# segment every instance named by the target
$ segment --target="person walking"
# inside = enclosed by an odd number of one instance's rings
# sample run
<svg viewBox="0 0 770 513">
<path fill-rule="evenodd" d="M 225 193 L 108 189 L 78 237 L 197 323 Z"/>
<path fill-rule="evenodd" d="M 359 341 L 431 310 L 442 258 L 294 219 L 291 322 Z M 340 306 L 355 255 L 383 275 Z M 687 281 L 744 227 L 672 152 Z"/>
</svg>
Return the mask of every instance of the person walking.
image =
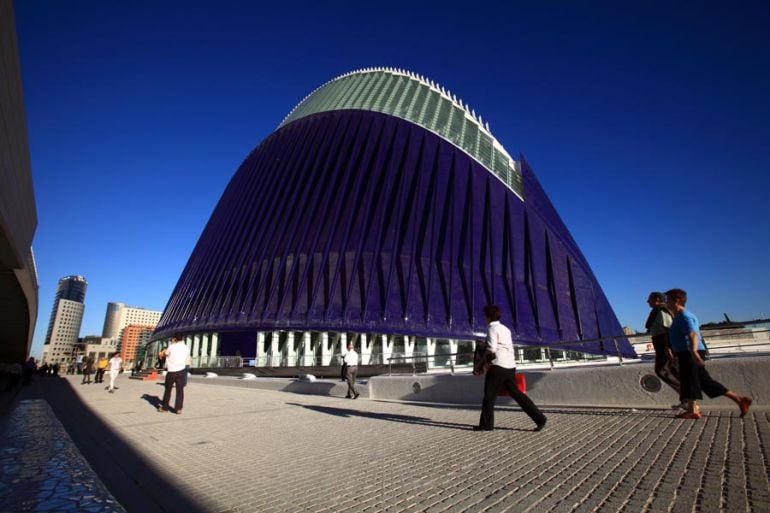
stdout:
<svg viewBox="0 0 770 513">
<path fill-rule="evenodd" d="M 537 407 L 529 397 L 518 389 L 515 378 L 516 364 L 514 347 L 510 330 L 500 322 L 501 314 L 500 308 L 496 305 L 486 305 L 483 310 L 488 327 L 487 340 L 487 348 L 494 356 L 486 373 L 484 387 L 484 394 L 479 424 L 473 427 L 473 431 L 492 431 L 494 427 L 494 408 L 498 393 L 503 386 L 508 390 L 511 396 L 523 410 L 536 424 L 534 431 L 541 431 L 545 426 L 547 418 Z"/>
<path fill-rule="evenodd" d="M 184 400 L 184 392 L 186 373 L 186 364 L 189 351 L 187 346 L 183 340 L 183 335 L 179 334 L 174 334 L 170 346 L 165 350 L 167 371 L 165 379 L 165 389 L 162 403 L 158 408 L 158 412 L 165 412 L 169 410 L 169 404 L 172 388 L 176 386 L 174 413 L 181 414 Z"/>
<path fill-rule="evenodd" d="M 109 363 L 105 356 L 101 356 L 97 362 L 97 366 L 95 378 L 94 383 L 103 383 L 104 375 Z"/>
<path fill-rule="evenodd" d="M 673 316 L 666 306 L 666 295 L 661 292 L 653 292 L 649 294 L 647 302 L 651 309 L 645 324 L 646 332 L 651 335 L 655 354 L 654 370 L 656 375 L 676 392 L 678 397 L 680 394 L 680 385 L 678 367 L 668 340 L 668 332 L 672 322 Z M 674 406 L 675 409 L 687 409 L 686 403 L 682 402 Z"/>
<path fill-rule="evenodd" d="M 122 368 L 123 361 L 119 353 L 115 352 L 109 362 L 110 381 L 109 386 L 109 393 L 114 393 L 114 391 L 117 387 L 114 386 L 115 380 L 119 374 Z"/>
<path fill-rule="evenodd" d="M 24 365 L 23 370 L 22 385 L 26 386 L 30 384 L 34 373 L 37 369 L 37 365 L 34 357 L 31 355 Z"/>
<path fill-rule="evenodd" d="M 91 384 L 91 375 L 94 371 L 94 358 L 89 355 L 84 359 L 83 366 L 83 378 L 81 384 Z"/>
<path fill-rule="evenodd" d="M 357 391 L 355 384 L 357 373 L 358 362 L 359 358 L 358 354 L 355 350 L 352 342 L 347 343 L 347 351 L 343 358 L 343 363 L 346 369 L 346 377 L 348 388 L 346 398 L 351 399 L 357 399 L 360 395 Z"/>
<path fill-rule="evenodd" d="M 697 401 L 702 399 L 702 392 L 712 399 L 724 395 L 736 403 L 739 408 L 741 418 L 745 417 L 752 403 L 752 397 L 740 395 L 730 390 L 710 376 L 705 367 L 705 348 L 699 328 L 699 323 L 697 317 L 685 308 L 687 300 L 687 292 L 681 289 L 672 289 L 666 292 L 668 308 L 675 314 L 669 332 L 669 338 L 672 349 L 678 360 L 681 386 L 680 400 L 688 400 L 687 410 L 676 417 L 695 420 L 701 418 L 699 407 Z"/>
</svg>

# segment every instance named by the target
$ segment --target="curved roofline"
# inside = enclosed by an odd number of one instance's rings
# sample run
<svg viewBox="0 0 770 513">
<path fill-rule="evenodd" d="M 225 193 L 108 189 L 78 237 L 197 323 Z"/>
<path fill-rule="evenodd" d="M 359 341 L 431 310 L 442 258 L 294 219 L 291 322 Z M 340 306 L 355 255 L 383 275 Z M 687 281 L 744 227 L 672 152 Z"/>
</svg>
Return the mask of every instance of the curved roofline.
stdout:
<svg viewBox="0 0 770 513">
<path fill-rule="evenodd" d="M 288 114 L 279 125 L 278 129 L 294 121 L 317 113 L 338 110 L 368 110 L 395 116 L 418 125 L 436 134 L 464 151 L 495 175 L 511 190 L 523 199 L 520 165 L 507 151 L 491 132 L 488 123 L 477 113 L 453 93 L 426 77 L 410 71 L 391 67 L 372 67 L 352 71 L 336 77 L 326 82 L 304 97 Z M 484 144 L 476 141 L 475 133 L 468 138 L 462 137 L 458 131 L 453 137 L 448 134 L 451 115 L 456 112 L 450 112 L 443 125 L 438 125 L 438 121 L 433 119 L 443 105 L 436 101 L 433 111 L 428 112 L 427 101 L 420 109 L 419 115 L 413 112 L 395 112 L 398 103 L 402 111 L 406 110 L 402 98 L 393 96 L 394 90 L 386 91 L 384 86 L 381 90 L 369 89 L 365 99 L 358 95 L 361 89 L 355 91 L 355 84 L 347 88 L 343 85 L 340 92 L 334 91 L 327 93 L 325 98 L 321 92 L 341 81 L 350 77 L 375 73 L 404 77 L 428 89 L 462 113 L 462 123 L 470 123 L 481 134 L 478 139 L 485 138 Z M 473 139 L 469 144 L 465 139 Z M 431 118 L 431 122 L 426 121 L 427 117 Z"/>
</svg>

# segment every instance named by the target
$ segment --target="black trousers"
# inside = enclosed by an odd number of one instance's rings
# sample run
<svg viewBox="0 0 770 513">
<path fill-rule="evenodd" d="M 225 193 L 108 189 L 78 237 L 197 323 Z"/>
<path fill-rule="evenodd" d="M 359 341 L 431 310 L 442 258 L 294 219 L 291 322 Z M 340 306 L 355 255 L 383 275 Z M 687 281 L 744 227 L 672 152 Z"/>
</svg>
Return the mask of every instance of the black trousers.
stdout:
<svg viewBox="0 0 770 513">
<path fill-rule="evenodd" d="M 671 359 L 667 350 L 668 343 L 666 335 L 652 336 L 653 345 L 655 352 L 655 363 L 654 367 L 655 373 L 662 381 L 666 383 L 679 394 L 681 386 L 679 376 L 678 363 Z"/>
<path fill-rule="evenodd" d="M 176 392 L 174 409 L 177 411 L 181 410 L 183 406 L 184 396 L 185 379 L 187 374 L 185 369 L 173 372 L 167 372 L 165 379 L 165 389 L 162 404 L 162 406 L 168 410 L 172 387 L 176 385 Z"/>
<path fill-rule="evenodd" d="M 723 395 L 729 390 L 711 377 L 705 367 L 697 364 L 690 351 L 684 351 L 675 353 L 678 359 L 681 382 L 681 387 L 680 400 L 699 400 L 703 398 L 702 393 L 705 393 L 708 397 L 713 398 Z M 705 351 L 698 351 L 701 358 L 705 358 Z"/>
<path fill-rule="evenodd" d="M 484 396 L 482 404 L 482 409 L 479 426 L 484 429 L 494 429 L 494 408 L 498 393 L 504 386 L 511 396 L 529 417 L 538 425 L 545 423 L 546 418 L 529 397 L 518 389 L 515 379 L 515 369 L 506 369 L 496 365 L 491 365 L 488 370 L 485 377 L 484 390 Z"/>
</svg>

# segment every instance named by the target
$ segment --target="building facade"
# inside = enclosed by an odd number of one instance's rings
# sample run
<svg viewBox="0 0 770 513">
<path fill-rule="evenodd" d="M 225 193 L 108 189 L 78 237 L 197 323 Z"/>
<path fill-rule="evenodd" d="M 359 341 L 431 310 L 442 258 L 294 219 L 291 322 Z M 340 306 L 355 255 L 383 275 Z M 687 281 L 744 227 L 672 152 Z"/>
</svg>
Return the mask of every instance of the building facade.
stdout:
<svg viewBox="0 0 770 513">
<path fill-rule="evenodd" d="M 84 302 L 87 289 L 87 282 L 83 276 L 67 276 L 60 279 L 58 285 L 47 333 L 44 344 L 42 359 L 42 363 L 68 363 L 74 359 L 85 307 Z"/>
<path fill-rule="evenodd" d="M 133 367 L 134 362 L 144 357 L 144 348 L 150 342 L 156 323 L 151 325 L 143 325 L 131 324 L 125 327 L 122 331 L 122 340 L 120 346 L 120 353 L 125 365 Z"/>
<path fill-rule="evenodd" d="M 0 7 L 0 127 L 0 363 L 21 363 L 29 354 L 38 313 L 38 288 L 37 273 L 32 248 L 32 243 L 37 224 L 37 213 L 31 171 L 27 132 L 13 8 L 13 1 L 2 1 Z"/>
<path fill-rule="evenodd" d="M 117 350 L 117 340 L 93 335 L 84 337 L 80 340 L 77 349 L 76 349 L 75 360 L 80 356 L 84 357 L 89 356 L 96 361 L 102 357 L 110 358 Z"/>
<path fill-rule="evenodd" d="M 145 308 L 126 306 L 125 304 L 117 302 L 110 302 L 107 306 L 102 336 L 116 339 L 120 347 L 123 337 L 123 331 L 128 325 L 147 326 L 156 327 L 163 312 L 144 309 Z"/>
<path fill-rule="evenodd" d="M 231 180 L 199 240 L 175 288 L 154 335 L 156 352 L 175 331 L 187 335 L 195 359 L 238 354 L 258 365 L 328 365 L 349 341 L 357 346 L 365 363 L 386 363 L 393 355 L 441 358 L 472 351 L 472 342 L 485 333 L 484 304 L 498 304 L 518 343 L 540 346 L 566 340 L 578 342 L 569 349 L 591 353 L 635 355 L 627 339 L 608 344 L 594 339 L 623 336 L 623 331 L 587 262 L 523 157 L 514 160 L 477 114 L 449 91 L 422 76 L 388 67 L 347 73 L 319 87 L 295 107 L 277 129 L 253 150 Z"/>
</svg>

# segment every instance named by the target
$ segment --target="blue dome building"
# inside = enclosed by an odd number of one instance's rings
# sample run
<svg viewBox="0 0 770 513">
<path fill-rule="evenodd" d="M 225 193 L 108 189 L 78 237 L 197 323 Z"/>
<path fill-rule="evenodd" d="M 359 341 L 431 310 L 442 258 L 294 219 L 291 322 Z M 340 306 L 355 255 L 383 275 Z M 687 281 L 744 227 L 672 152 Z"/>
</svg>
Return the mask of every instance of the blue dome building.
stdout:
<svg viewBox="0 0 770 513">
<path fill-rule="evenodd" d="M 497 303 L 517 342 L 538 347 L 563 340 L 586 340 L 623 335 L 622 329 L 581 251 L 550 202 L 523 156 L 514 160 L 477 114 L 444 88 L 421 76 L 393 68 L 372 68 L 349 73 L 324 84 L 299 103 L 276 129 L 253 150 L 232 178 L 202 234 L 174 290 L 153 337 L 159 347 L 176 331 L 187 335 L 199 366 L 212 365 L 213 358 L 236 355 L 255 360 L 256 365 L 326 365 L 350 340 L 357 345 L 365 363 L 385 363 L 392 354 L 451 354 L 465 350 L 486 330 L 482 306 Z M 571 350 L 604 354 L 604 343 L 587 342 Z M 618 344 L 625 356 L 636 356 L 624 339 Z"/>
</svg>

